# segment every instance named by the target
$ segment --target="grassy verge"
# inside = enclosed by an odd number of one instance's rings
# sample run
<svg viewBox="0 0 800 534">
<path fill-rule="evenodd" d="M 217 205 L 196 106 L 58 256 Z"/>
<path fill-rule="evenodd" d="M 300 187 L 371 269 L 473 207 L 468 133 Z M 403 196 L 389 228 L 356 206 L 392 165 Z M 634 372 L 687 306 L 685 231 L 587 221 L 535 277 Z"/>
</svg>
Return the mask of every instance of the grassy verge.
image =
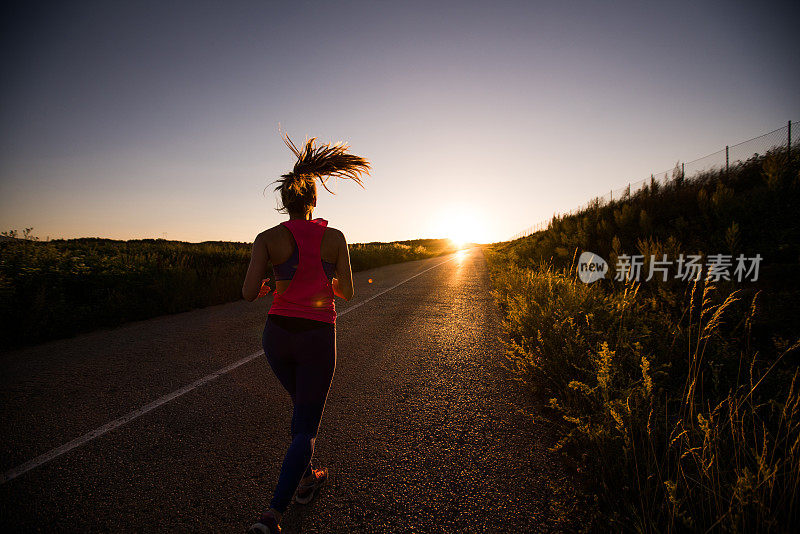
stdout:
<svg viewBox="0 0 800 534">
<path fill-rule="evenodd" d="M 249 261 L 251 244 L 231 242 L 190 243 L 150 239 L 125 241 L 86 238 L 41 242 L 30 239 L 11 239 L 0 241 L 0 346 L 5 348 L 44 341 L 104 326 L 238 300 L 241 296 L 241 287 Z M 451 252 L 453 248 L 449 241 L 428 239 L 388 243 L 354 244 L 350 246 L 351 260 L 354 270 L 363 270 L 392 263 L 426 258 Z"/>
<path fill-rule="evenodd" d="M 645 191 L 625 200 L 554 221 L 548 230 L 523 239 L 486 248 L 493 282 L 511 340 L 507 350 L 509 365 L 540 401 L 539 409 L 550 414 L 561 438 L 557 447 L 588 483 L 595 523 L 587 528 L 647 532 L 694 531 L 793 532 L 800 522 L 800 364 L 797 322 L 796 276 L 785 275 L 798 266 L 796 209 L 800 181 L 798 160 L 772 153 L 752 160 L 725 175 L 704 175 L 695 180 L 677 179 L 665 189 Z M 659 280 L 644 282 L 604 280 L 587 285 L 579 281 L 572 261 L 577 251 L 590 250 L 612 260 L 621 253 L 675 257 L 675 252 L 708 254 L 733 250 L 764 256 L 765 275 L 756 283 Z"/>
</svg>

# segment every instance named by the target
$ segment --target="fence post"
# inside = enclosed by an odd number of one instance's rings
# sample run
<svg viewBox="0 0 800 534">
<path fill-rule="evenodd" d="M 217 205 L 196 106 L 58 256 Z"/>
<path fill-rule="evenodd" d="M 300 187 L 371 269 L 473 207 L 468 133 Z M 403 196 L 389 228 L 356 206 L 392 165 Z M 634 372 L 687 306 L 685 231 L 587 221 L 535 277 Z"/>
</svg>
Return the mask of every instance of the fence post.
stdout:
<svg viewBox="0 0 800 534">
<path fill-rule="evenodd" d="M 726 178 L 729 172 L 729 146 L 726 146 Z"/>
<path fill-rule="evenodd" d="M 685 165 L 682 161 L 681 166 L 681 179 L 682 181 L 685 177 L 685 172 L 684 165 Z"/>
<path fill-rule="evenodd" d="M 793 121 L 789 120 L 787 126 L 787 154 L 789 159 L 791 159 L 791 128 L 792 122 Z"/>
</svg>

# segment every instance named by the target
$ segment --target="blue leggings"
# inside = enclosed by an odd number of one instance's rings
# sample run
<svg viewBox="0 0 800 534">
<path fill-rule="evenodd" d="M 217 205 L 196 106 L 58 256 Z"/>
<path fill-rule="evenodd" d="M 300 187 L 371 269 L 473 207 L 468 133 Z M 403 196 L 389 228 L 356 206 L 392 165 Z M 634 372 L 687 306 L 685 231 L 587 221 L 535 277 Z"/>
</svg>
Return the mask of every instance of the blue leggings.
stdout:
<svg viewBox="0 0 800 534">
<path fill-rule="evenodd" d="M 301 479 L 312 474 L 311 459 L 313 455 L 316 436 L 335 369 L 336 357 L 336 332 L 334 324 L 279 316 L 268 315 L 262 338 L 262 343 L 266 357 L 275 375 L 289 394 L 293 403 L 293 413 L 291 425 L 291 442 L 284 459 L 279 478 L 270 506 L 279 512 L 284 513 Z"/>
</svg>

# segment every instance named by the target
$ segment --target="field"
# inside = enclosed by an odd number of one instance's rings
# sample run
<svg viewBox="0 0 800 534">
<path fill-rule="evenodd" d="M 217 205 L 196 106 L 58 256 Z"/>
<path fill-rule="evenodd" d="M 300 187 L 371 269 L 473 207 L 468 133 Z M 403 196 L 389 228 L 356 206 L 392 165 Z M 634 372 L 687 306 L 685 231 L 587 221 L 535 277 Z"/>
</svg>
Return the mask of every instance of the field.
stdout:
<svg viewBox="0 0 800 534">
<path fill-rule="evenodd" d="M 518 240 L 486 247 L 497 299 L 503 309 L 508 332 L 507 365 L 531 393 L 531 409 L 548 418 L 561 437 L 557 447 L 585 485 L 585 505 L 594 521 L 586 528 L 648 532 L 677 531 L 792 532 L 800 526 L 800 342 L 800 293 L 797 275 L 800 264 L 800 225 L 796 217 L 800 200 L 800 151 L 795 148 L 790 159 L 784 150 L 753 157 L 729 171 L 709 172 L 686 180 L 678 171 L 666 186 L 655 184 L 616 202 L 595 205 L 575 215 L 553 220 L 548 229 Z M 710 280 L 705 274 L 697 281 L 656 277 L 649 281 L 617 280 L 611 276 L 589 285 L 577 280 L 576 257 L 587 249 L 606 259 L 612 271 L 623 254 L 645 256 L 645 273 L 651 259 L 697 253 L 705 259 L 714 253 L 763 257 L 758 281 Z"/>
<path fill-rule="evenodd" d="M 4 348 L 39 342 L 101 327 L 238 300 L 250 257 L 251 243 L 213 242 L 191 243 L 153 239 L 123 241 L 94 238 L 46 241 L 16 237 L 0 241 L 0 344 Z M 355 244 L 349 246 L 354 272 L 392 263 L 426 258 L 454 251 L 454 247 L 447 239 L 423 239 L 402 242 Z"/>
</svg>

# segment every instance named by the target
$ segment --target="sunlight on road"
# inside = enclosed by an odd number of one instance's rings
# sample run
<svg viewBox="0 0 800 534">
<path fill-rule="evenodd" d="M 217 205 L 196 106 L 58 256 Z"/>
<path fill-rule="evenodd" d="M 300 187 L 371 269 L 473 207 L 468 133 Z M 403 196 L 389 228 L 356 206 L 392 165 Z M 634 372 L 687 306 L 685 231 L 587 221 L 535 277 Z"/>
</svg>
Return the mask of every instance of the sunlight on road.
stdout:
<svg viewBox="0 0 800 534">
<path fill-rule="evenodd" d="M 450 282 L 456 285 L 460 285 L 464 272 L 464 268 L 471 253 L 472 249 L 461 249 L 454 254 L 454 258 L 455 270 L 451 278 Z"/>
</svg>

